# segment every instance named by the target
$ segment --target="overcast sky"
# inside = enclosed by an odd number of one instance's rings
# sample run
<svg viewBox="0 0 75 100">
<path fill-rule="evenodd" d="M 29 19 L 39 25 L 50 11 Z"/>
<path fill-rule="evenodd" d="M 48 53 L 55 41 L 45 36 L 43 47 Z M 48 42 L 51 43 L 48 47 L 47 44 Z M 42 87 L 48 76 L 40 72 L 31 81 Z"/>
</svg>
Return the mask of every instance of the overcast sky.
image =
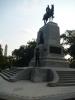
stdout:
<svg viewBox="0 0 75 100">
<path fill-rule="evenodd" d="M 45 12 L 45 10 L 48 4 L 50 4 L 48 5 L 54 4 L 55 9 L 54 14 L 55 17 L 53 21 L 57 23 L 58 23 L 58 24 L 60 28 L 60 34 L 64 33 L 67 30 L 75 30 L 75 0 L 0 0 L 0 44 L 2 44 L 3 49 L 6 43 L 8 46 L 8 55 L 12 53 L 10 52 L 17 48 L 19 48 L 19 46 L 24 45 L 28 42 L 27 41 L 34 39 L 36 39 L 37 33 L 40 27 L 42 27 L 44 24 L 42 20 L 43 16 Z"/>
</svg>

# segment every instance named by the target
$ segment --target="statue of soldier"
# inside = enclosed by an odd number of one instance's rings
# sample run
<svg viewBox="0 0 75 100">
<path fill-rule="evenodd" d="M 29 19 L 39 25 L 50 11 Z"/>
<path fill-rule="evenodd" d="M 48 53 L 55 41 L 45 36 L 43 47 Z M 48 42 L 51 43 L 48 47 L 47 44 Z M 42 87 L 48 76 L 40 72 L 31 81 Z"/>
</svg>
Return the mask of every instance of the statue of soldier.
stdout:
<svg viewBox="0 0 75 100">
<path fill-rule="evenodd" d="M 50 10 L 51 10 L 49 6 L 49 4 L 46 9 L 46 13 L 49 14 L 50 14 Z"/>
<path fill-rule="evenodd" d="M 40 66 L 40 58 L 39 60 L 40 55 L 40 51 L 38 47 L 36 47 L 35 52 L 35 64 L 36 68 L 38 66 Z"/>
<path fill-rule="evenodd" d="M 52 3 L 51 8 L 51 10 L 48 4 L 48 7 L 47 5 L 46 12 L 43 17 L 44 23 L 45 25 L 47 22 L 49 18 L 49 22 L 52 18 L 53 21 L 54 15 L 54 5 Z"/>
</svg>

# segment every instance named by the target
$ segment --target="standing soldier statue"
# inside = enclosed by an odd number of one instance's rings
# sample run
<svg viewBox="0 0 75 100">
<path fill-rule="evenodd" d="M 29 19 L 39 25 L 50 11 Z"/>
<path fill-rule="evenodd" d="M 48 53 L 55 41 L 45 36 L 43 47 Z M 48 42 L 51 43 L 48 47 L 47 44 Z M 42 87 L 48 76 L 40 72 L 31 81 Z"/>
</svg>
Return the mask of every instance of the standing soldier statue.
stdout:
<svg viewBox="0 0 75 100">
<path fill-rule="evenodd" d="M 35 67 L 40 66 L 40 57 L 39 59 L 40 55 L 40 52 L 39 47 L 36 47 L 35 52 Z"/>
<path fill-rule="evenodd" d="M 50 9 L 49 4 L 46 9 L 46 13 L 50 13 Z"/>
</svg>

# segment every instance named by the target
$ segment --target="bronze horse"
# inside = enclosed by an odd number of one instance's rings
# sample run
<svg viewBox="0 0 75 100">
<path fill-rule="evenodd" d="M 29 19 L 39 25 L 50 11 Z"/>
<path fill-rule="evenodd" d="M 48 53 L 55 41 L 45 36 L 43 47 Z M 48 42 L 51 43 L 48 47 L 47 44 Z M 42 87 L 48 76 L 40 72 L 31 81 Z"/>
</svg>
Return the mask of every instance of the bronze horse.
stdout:
<svg viewBox="0 0 75 100">
<path fill-rule="evenodd" d="M 48 18 L 52 18 L 53 19 L 54 18 L 54 5 L 51 5 L 51 9 L 50 8 L 48 8 L 48 11 L 46 11 L 46 13 L 44 14 L 43 19 L 45 24 L 46 24 L 48 20 Z M 49 7 L 49 6 L 48 7 Z"/>
</svg>

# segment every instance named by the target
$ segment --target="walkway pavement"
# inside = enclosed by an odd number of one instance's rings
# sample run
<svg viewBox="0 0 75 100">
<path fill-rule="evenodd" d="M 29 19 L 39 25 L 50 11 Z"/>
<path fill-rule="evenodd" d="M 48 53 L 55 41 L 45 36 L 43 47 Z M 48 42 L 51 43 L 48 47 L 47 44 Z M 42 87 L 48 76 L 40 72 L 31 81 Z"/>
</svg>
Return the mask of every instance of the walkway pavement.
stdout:
<svg viewBox="0 0 75 100">
<path fill-rule="evenodd" d="M 0 98 L 5 98 L 9 100 L 61 100 L 67 98 L 75 98 L 75 86 L 66 86 L 58 87 L 60 86 L 56 87 L 47 87 L 47 83 L 34 83 L 29 81 L 25 81 L 21 80 L 23 81 L 13 82 L 8 82 L 2 78 L 0 76 Z"/>
</svg>

